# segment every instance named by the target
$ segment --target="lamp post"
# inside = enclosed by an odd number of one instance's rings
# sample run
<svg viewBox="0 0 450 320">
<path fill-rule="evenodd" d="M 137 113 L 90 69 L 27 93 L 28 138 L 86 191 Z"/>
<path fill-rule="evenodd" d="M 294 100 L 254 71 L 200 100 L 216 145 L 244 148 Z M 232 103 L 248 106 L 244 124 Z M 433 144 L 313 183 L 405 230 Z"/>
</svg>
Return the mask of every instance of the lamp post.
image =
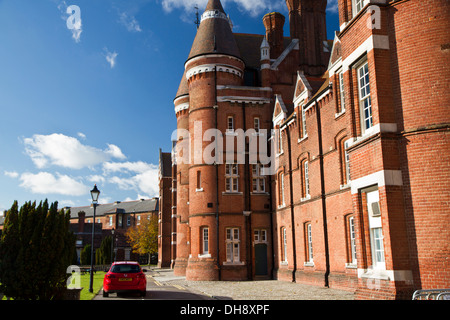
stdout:
<svg viewBox="0 0 450 320">
<path fill-rule="evenodd" d="M 90 191 L 94 210 L 93 215 L 92 233 L 91 252 L 91 256 L 90 277 L 90 283 L 89 292 L 93 294 L 93 270 L 94 250 L 94 241 L 95 225 L 96 207 L 98 203 L 98 200 L 100 193 L 96 185 L 95 185 L 93 190 Z"/>
</svg>

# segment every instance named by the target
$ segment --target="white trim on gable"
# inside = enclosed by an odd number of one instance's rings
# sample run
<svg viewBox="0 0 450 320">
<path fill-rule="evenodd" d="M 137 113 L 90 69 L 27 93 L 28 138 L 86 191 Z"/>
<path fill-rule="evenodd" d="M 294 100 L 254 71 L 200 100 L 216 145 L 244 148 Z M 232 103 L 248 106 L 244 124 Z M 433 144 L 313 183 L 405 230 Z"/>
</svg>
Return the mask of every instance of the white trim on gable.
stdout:
<svg viewBox="0 0 450 320">
<path fill-rule="evenodd" d="M 277 94 L 275 96 L 274 113 L 272 119 L 274 126 L 277 125 L 281 124 L 281 122 L 285 120 L 287 116 L 287 109 L 282 99 L 281 95 Z M 277 103 L 279 104 L 281 108 L 281 112 L 277 114 L 275 114 L 275 113 L 277 109 L 276 107 Z"/>
<path fill-rule="evenodd" d="M 295 88 L 294 97 L 293 101 L 296 107 L 298 106 L 300 102 L 304 101 L 305 103 L 312 95 L 312 88 L 306 77 L 302 71 L 298 71 L 297 74 L 297 79 Z M 297 92 L 298 85 L 299 81 L 303 83 L 304 89 L 302 92 Z"/>
</svg>

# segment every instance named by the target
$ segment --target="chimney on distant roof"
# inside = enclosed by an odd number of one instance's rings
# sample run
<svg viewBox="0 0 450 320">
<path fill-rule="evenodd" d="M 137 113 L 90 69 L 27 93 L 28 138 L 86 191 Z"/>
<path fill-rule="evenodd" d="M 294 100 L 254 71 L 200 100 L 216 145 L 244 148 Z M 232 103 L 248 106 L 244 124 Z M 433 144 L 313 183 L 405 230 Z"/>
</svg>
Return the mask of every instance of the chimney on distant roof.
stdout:
<svg viewBox="0 0 450 320">
<path fill-rule="evenodd" d="M 78 232 L 80 233 L 84 232 L 85 218 L 85 213 L 84 211 L 80 211 L 79 213 L 78 211 Z"/>
<path fill-rule="evenodd" d="M 270 46 L 270 53 L 271 59 L 277 59 L 281 55 L 284 50 L 284 31 L 285 17 L 281 13 L 275 12 L 266 14 L 263 18 L 263 22 L 266 30 L 266 38 Z"/>
</svg>

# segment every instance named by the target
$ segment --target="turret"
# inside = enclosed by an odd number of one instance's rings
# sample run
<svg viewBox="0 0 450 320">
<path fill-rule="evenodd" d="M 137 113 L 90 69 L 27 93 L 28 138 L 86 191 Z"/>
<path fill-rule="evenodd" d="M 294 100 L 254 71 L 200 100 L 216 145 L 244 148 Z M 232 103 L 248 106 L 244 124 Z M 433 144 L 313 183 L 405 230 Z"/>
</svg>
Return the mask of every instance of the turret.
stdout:
<svg viewBox="0 0 450 320">
<path fill-rule="evenodd" d="M 176 142 L 175 152 L 176 170 L 176 176 L 175 174 L 176 184 L 176 210 L 176 238 L 177 244 L 176 257 L 174 265 L 174 274 L 178 276 L 184 276 L 186 272 L 187 263 L 190 251 L 189 246 L 189 205 L 189 163 L 185 153 L 189 151 L 184 148 L 188 142 L 189 118 L 189 89 L 186 77 L 186 72 L 184 72 L 174 101 L 175 111 L 177 118 L 177 137 L 172 137 Z"/>
<path fill-rule="evenodd" d="M 185 67 L 190 99 L 189 108 L 189 122 L 191 149 L 191 163 L 189 169 L 189 217 L 190 235 L 191 249 L 186 272 L 186 280 L 219 280 L 219 276 L 218 223 L 219 219 L 218 196 L 218 168 L 214 162 L 209 161 L 203 157 L 205 149 L 210 145 L 212 141 L 203 141 L 206 130 L 218 128 L 218 86 L 225 85 L 238 86 L 243 84 L 244 65 L 227 17 L 219 0 L 210 0 L 201 18 L 201 22 Z"/>
<path fill-rule="evenodd" d="M 270 85 L 270 72 L 271 74 L 270 67 L 270 46 L 265 36 L 260 46 L 261 54 L 261 81 L 262 87 L 269 87 Z"/>
</svg>

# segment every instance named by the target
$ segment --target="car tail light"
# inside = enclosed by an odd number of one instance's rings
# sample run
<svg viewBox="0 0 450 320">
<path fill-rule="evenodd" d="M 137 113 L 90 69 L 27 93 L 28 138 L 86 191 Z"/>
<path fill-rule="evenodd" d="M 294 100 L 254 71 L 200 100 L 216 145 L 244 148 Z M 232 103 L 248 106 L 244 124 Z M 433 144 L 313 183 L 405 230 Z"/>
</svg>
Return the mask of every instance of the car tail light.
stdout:
<svg viewBox="0 0 450 320">
<path fill-rule="evenodd" d="M 115 276 L 111 274 L 107 274 L 106 277 L 107 279 L 111 279 L 115 278 Z"/>
<path fill-rule="evenodd" d="M 145 279 L 146 278 L 145 274 L 141 273 L 137 275 L 137 278 L 141 279 Z"/>
</svg>

